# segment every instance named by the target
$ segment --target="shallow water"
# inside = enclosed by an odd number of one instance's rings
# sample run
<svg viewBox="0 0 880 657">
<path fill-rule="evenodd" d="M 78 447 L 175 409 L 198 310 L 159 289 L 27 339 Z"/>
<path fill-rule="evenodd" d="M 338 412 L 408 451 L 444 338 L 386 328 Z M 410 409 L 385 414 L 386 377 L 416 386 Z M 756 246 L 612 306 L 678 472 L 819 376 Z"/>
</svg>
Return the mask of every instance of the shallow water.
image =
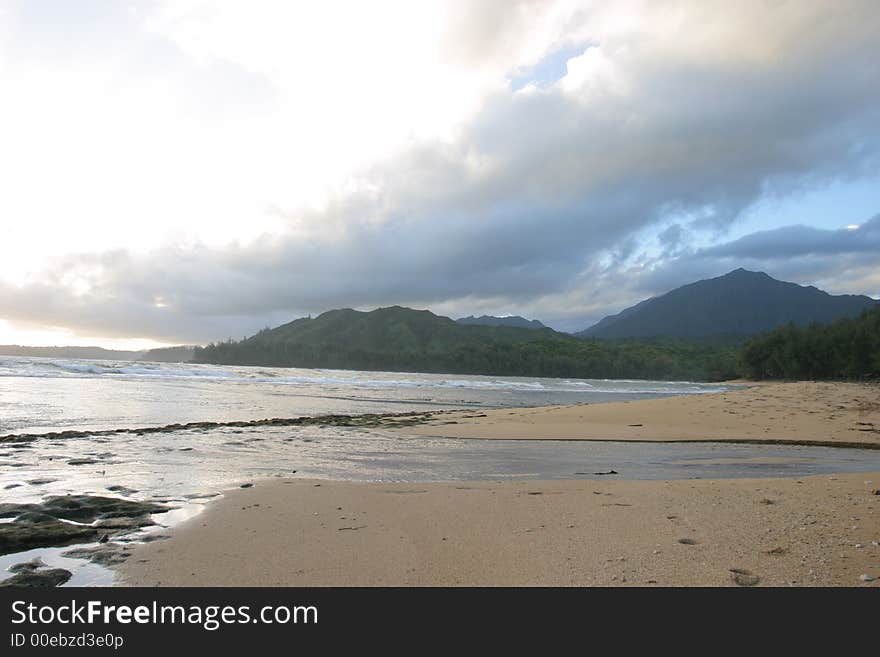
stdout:
<svg viewBox="0 0 880 657">
<path fill-rule="evenodd" d="M 205 504 L 229 487 L 273 477 L 302 477 L 362 481 L 413 482 L 456 480 L 511 480 L 580 478 L 600 480 L 759 477 L 797 477 L 826 473 L 880 471 L 880 450 L 860 450 L 820 447 L 694 443 L 659 444 L 655 443 L 481 440 L 408 437 L 376 430 L 312 427 L 195 430 L 144 435 L 122 434 L 102 438 L 99 446 L 88 436 L 61 440 L 38 440 L 4 458 L 14 459 L 20 467 L 0 467 L 0 485 L 6 498 L 35 502 L 50 494 L 82 493 L 118 496 L 107 487 L 119 485 L 136 490 L 128 495 L 133 499 L 165 502 L 177 508 L 170 513 L 152 516 L 161 526 L 145 530 L 153 533 L 195 515 Z M 74 574 L 68 586 L 110 585 L 113 578 L 111 570 L 80 560 L 61 557 L 66 548 L 48 548 L 0 557 L 0 569 L 39 556 L 50 566 L 70 569 Z M 68 466 L 70 455 L 92 454 L 98 463 Z M 612 470 L 619 474 L 602 475 Z"/>
<path fill-rule="evenodd" d="M 151 426 L 199 421 L 231 421 L 337 413 L 346 414 L 473 407 L 486 408 L 532 406 L 645 398 L 677 394 L 694 394 L 727 390 L 730 386 L 684 382 L 622 381 L 373 372 L 287 368 L 244 367 L 167 363 L 141 363 L 0 356 L 0 435 L 25 432 L 40 433 L 64 429 L 91 430 Z"/>
<path fill-rule="evenodd" d="M 805 476 L 813 474 L 880 470 L 880 450 L 859 450 L 823 447 L 705 443 L 653 443 L 452 439 L 407 436 L 382 430 L 339 427 L 271 427 L 222 428 L 139 435 L 130 433 L 95 438 L 88 436 L 59 440 L 37 439 L 21 449 L 0 451 L 0 487 L 5 501 L 38 501 L 46 495 L 77 493 L 116 495 L 107 488 L 120 485 L 134 490 L 133 499 L 183 499 L 187 495 L 212 494 L 239 483 L 277 475 L 363 481 L 432 481 L 482 479 L 564 478 L 613 469 L 624 479 L 658 479 Z M 80 465 L 69 465 L 75 458 L 93 461 Z"/>
</svg>

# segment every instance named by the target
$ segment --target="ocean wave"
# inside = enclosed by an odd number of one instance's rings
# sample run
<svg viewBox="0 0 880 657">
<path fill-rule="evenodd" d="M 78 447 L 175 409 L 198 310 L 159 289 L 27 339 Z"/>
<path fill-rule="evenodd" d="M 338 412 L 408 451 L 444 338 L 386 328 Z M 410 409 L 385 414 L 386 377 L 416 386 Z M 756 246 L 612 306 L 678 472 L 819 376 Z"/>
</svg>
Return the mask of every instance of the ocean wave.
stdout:
<svg viewBox="0 0 880 657">
<path fill-rule="evenodd" d="M 9 357 L 0 361 L 0 377 L 73 378 L 98 378 L 157 381 L 190 381 L 268 384 L 280 386 L 324 387 L 333 386 L 352 389 L 446 389 L 547 393 L 660 394 L 699 394 L 729 389 L 723 386 L 682 381 L 671 382 L 599 379 L 595 380 L 473 376 L 454 376 L 439 374 L 408 374 L 346 370 L 220 366 L 202 364 L 121 362 L 90 360 Z"/>
</svg>

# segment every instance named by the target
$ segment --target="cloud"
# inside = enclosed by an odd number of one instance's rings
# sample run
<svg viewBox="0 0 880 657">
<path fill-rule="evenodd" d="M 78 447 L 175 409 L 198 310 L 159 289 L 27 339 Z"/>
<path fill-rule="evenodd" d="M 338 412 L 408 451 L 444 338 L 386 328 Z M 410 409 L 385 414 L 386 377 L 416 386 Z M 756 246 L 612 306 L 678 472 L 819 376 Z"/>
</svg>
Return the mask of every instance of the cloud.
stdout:
<svg viewBox="0 0 880 657">
<path fill-rule="evenodd" d="M 877 175 L 880 170 L 880 73 L 873 56 L 880 19 L 872 2 L 828 3 L 617 3 L 613 5 L 466 3 L 466 11 L 443 26 L 439 60 L 479 73 L 433 88 L 430 77 L 418 73 L 410 90 L 398 75 L 379 82 L 362 107 L 338 104 L 371 92 L 368 85 L 322 97 L 328 80 L 309 68 L 314 94 L 301 93 L 308 118 L 324 108 L 334 119 L 317 130 L 332 151 L 334 125 L 342 139 L 369 128 L 381 107 L 389 106 L 390 117 L 406 117 L 423 105 L 395 99 L 474 84 L 480 89 L 465 97 L 476 105 L 440 128 L 392 142 L 318 203 L 289 204 L 278 186 L 256 187 L 267 201 L 270 228 L 236 242 L 189 239 L 145 249 L 121 248 L 61 253 L 24 281 L 0 282 L 0 318 L 70 328 L 94 335 L 151 337 L 171 342 L 194 342 L 240 335 L 296 315 L 344 306 L 367 307 L 397 303 L 438 308 L 454 314 L 523 313 L 574 330 L 643 297 L 744 262 L 766 263 L 782 273 L 820 276 L 833 287 L 874 279 L 854 273 L 877 261 L 877 217 L 855 231 L 826 231 L 809 227 L 782 227 L 699 249 L 697 237 L 717 239 L 756 200 L 839 179 Z M 269 105 L 291 93 L 291 70 L 272 68 L 276 31 L 269 15 L 242 18 L 268 33 L 266 45 L 230 36 L 230 15 L 204 17 L 161 15 L 153 25 L 191 58 L 216 69 L 224 61 L 245 80 L 264 80 Z M 251 181 L 264 172 L 276 181 L 284 177 L 284 158 L 264 144 L 245 163 L 232 159 L 228 165 Z M 559 51 L 569 53 L 561 79 L 521 88 L 510 81 Z M 204 204 L 211 211 L 235 193 L 235 179 L 222 176 Z M 215 146 L 204 156 L 214 169 L 224 160 L 223 147 Z M 331 61 L 321 75 L 331 75 L 361 55 Z M 197 196 L 187 196 L 187 208 L 206 221 Z M 651 252 L 646 234 L 659 233 L 660 251 Z M 205 132 L 225 144 L 222 128 Z M 192 167 L 200 163 L 188 149 L 183 155 Z M 243 213 L 239 220 L 246 229 L 252 218 Z M 320 58 L 305 64 L 319 70 Z"/>
<path fill-rule="evenodd" d="M 809 255 L 829 255 L 859 253 L 880 254 L 880 214 L 857 227 L 834 230 L 826 230 L 805 226 L 788 226 L 766 231 L 757 232 L 729 243 L 701 250 L 698 255 L 705 257 L 727 258 L 786 259 L 791 257 Z"/>
</svg>

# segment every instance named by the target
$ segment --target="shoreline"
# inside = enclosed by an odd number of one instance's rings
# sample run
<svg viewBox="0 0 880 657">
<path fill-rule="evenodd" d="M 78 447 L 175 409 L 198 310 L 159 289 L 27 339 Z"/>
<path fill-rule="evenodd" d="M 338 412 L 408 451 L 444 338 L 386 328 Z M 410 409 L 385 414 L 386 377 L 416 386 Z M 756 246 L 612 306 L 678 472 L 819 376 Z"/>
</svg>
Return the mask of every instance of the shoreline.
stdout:
<svg viewBox="0 0 880 657">
<path fill-rule="evenodd" d="M 671 396 L 655 399 L 556 406 L 447 412 L 399 431 L 408 435 L 467 439 L 617 441 L 675 443 L 702 442 L 791 445 L 880 449 L 880 385 L 869 383 L 790 382 L 786 383 L 764 383 L 741 389 L 708 394 Z"/>
</svg>

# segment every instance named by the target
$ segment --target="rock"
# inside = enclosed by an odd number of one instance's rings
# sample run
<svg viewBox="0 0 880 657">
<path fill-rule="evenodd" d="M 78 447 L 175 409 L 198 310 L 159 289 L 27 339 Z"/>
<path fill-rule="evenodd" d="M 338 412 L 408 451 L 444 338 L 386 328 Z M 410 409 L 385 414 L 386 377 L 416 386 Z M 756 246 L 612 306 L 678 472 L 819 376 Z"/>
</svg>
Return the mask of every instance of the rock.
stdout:
<svg viewBox="0 0 880 657">
<path fill-rule="evenodd" d="M 243 483 L 245 484 L 241 484 L 240 487 L 241 488 L 245 489 L 253 487 L 254 484 L 252 483 Z"/>
<path fill-rule="evenodd" d="M 14 573 L 27 572 L 31 572 L 40 568 L 48 567 L 47 566 L 40 557 L 36 557 L 28 562 L 19 563 L 9 567 L 7 571 Z"/>
<path fill-rule="evenodd" d="M 142 527 L 155 525 L 155 522 L 151 520 L 148 516 L 138 516 L 134 517 L 113 517 L 96 521 L 93 526 L 101 529 L 124 530 L 138 529 Z"/>
<path fill-rule="evenodd" d="M 138 538 L 138 542 L 143 543 L 147 543 L 169 539 L 171 535 L 165 534 L 152 534 L 152 533 Z"/>
<path fill-rule="evenodd" d="M 29 511 L 24 513 L 23 513 L 16 517 L 15 522 L 22 524 L 31 524 L 31 525 L 49 521 L 56 520 L 53 516 L 36 511 Z"/>
<path fill-rule="evenodd" d="M 876 578 L 867 574 L 863 574 L 858 578 L 863 582 L 871 582 L 875 580 Z"/>
<path fill-rule="evenodd" d="M 694 539 L 690 538 L 681 538 L 676 541 L 680 544 L 687 545 L 697 545 L 698 541 Z"/>
<path fill-rule="evenodd" d="M 133 546 L 116 543 L 106 543 L 92 547 L 75 548 L 64 552 L 62 556 L 73 558 L 86 559 L 94 563 L 106 566 L 111 566 L 120 564 L 127 560 L 134 549 Z"/>
<path fill-rule="evenodd" d="M 0 523 L 0 555 L 42 547 L 53 547 L 95 541 L 105 534 L 131 530 L 154 524 L 147 515 L 168 511 L 169 507 L 157 504 L 105 497 L 84 495 L 50 496 L 40 504 L 0 504 L 0 518 L 15 518 L 12 522 Z"/>
<path fill-rule="evenodd" d="M 738 586 L 755 586 L 760 580 L 760 578 L 747 570 L 733 568 L 735 569 L 730 569 L 732 579 Z"/>
<path fill-rule="evenodd" d="M 17 519 L 13 522 L 0 524 L 0 554 L 8 554 L 43 547 L 63 546 L 77 543 L 88 542 L 96 539 L 99 533 L 96 528 L 85 526 L 79 526 L 47 516 L 42 521 L 34 518 Z"/>
<path fill-rule="evenodd" d="M 121 498 L 84 495 L 49 496 L 40 504 L 0 504 L 0 518 L 15 517 L 30 511 L 41 512 L 59 519 L 70 520 L 78 522 L 91 522 L 98 519 L 116 517 L 132 517 L 169 511 L 169 507 L 152 503 L 121 499 Z"/>
<path fill-rule="evenodd" d="M 57 481 L 57 479 L 51 478 L 40 478 L 27 481 L 28 484 L 36 486 L 43 485 Z"/>
<path fill-rule="evenodd" d="M 119 493 L 123 495 L 130 495 L 138 492 L 138 490 L 129 488 L 125 486 L 119 485 L 106 486 L 106 490 Z"/>
<path fill-rule="evenodd" d="M 34 587 L 49 588 L 59 586 L 65 583 L 72 577 L 72 573 L 67 570 L 59 568 L 52 569 L 38 569 L 31 571 L 23 571 L 18 573 L 12 577 L 0 582 L 0 587 Z"/>
</svg>

